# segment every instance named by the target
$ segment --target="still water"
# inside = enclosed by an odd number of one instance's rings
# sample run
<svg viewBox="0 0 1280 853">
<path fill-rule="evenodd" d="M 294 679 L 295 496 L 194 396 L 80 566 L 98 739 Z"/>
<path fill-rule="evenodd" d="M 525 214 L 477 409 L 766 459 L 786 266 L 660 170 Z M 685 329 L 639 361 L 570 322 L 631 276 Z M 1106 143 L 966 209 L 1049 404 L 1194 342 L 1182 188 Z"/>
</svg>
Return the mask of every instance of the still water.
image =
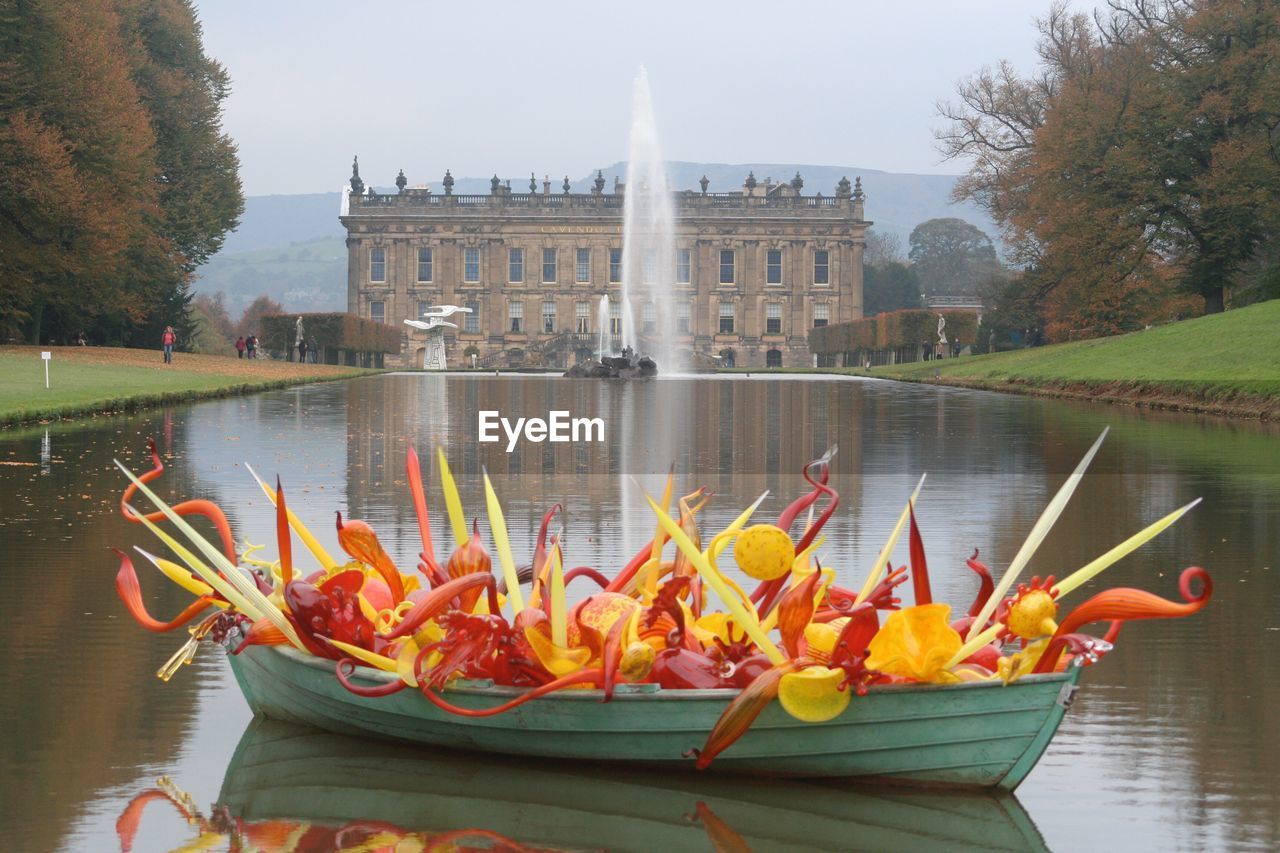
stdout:
<svg viewBox="0 0 1280 853">
<path fill-rule="evenodd" d="M 394 825 L 437 843 L 649 850 L 919 848 L 1179 849 L 1280 847 L 1280 432 L 1266 425 L 850 379 L 673 379 L 627 384 L 522 377 L 392 375 L 91 421 L 0 433 L 0 593 L 6 686 L 0 694 L 0 849 L 118 849 L 169 850 L 198 838 L 221 848 L 232 816 L 240 818 L 246 844 L 317 846 L 364 841 Z M 962 562 L 977 548 L 993 569 L 1007 565 L 1044 505 L 1098 433 L 1110 424 L 1111 434 L 1067 511 L 1026 573 L 1063 575 L 1195 496 L 1205 502 L 1170 531 L 1108 571 L 1087 590 L 1129 584 L 1177 600 L 1177 572 L 1193 563 L 1210 569 L 1217 587 L 1209 609 L 1190 619 L 1126 625 L 1115 651 L 1086 673 L 1081 692 L 1047 754 L 1013 800 L 506 762 L 353 741 L 272 723 L 254 724 L 225 664 L 210 648 L 166 685 L 152 675 L 184 638 L 148 634 L 129 619 L 114 594 L 115 546 L 158 548 L 147 533 L 121 520 L 116 502 L 124 481 L 111 459 L 146 470 L 145 440 L 155 436 L 168 467 L 158 489 L 167 498 L 209 497 L 225 507 L 238 538 L 273 544 L 273 512 L 243 467 L 283 478 L 291 506 L 334 551 L 333 510 L 371 523 L 403 569 L 415 563 L 417 531 L 405 489 L 404 453 L 411 441 L 423 459 L 438 543 L 447 537 L 431 447 L 445 445 L 469 512 L 483 507 L 482 471 L 487 469 L 503 499 L 517 555 L 528 553 L 538 517 L 554 501 L 566 506 L 568 563 L 615 569 L 653 531 L 642 491 L 656 491 L 671 464 L 686 492 L 706 484 L 716 495 L 702 522 L 717 529 L 768 488 L 762 516 L 771 519 L 799 490 L 802 464 L 838 444 L 831 480 L 842 496 L 822 553 L 846 586 L 861 582 L 920 474 L 929 473 L 918 511 L 937 599 L 966 607 L 977 587 Z M 476 444 L 478 409 L 527 418 L 560 409 L 607 423 L 603 444 Z M 188 596 L 139 566 L 148 607 L 166 619 L 185 605 Z M 154 786 L 162 774 L 199 810 L 189 821 Z"/>
</svg>

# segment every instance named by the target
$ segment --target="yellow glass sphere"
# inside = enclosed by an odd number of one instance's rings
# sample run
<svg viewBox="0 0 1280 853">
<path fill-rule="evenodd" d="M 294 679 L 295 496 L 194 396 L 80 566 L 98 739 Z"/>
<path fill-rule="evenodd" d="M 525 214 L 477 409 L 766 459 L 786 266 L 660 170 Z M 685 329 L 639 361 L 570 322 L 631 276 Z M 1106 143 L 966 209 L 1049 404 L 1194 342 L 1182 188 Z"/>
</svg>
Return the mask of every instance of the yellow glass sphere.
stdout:
<svg viewBox="0 0 1280 853">
<path fill-rule="evenodd" d="M 795 559 L 795 547 L 789 535 L 778 526 L 767 524 L 759 524 L 746 528 L 737 539 L 734 549 L 735 560 L 744 573 L 756 580 L 768 581 L 782 577 L 790 570 Z"/>
</svg>

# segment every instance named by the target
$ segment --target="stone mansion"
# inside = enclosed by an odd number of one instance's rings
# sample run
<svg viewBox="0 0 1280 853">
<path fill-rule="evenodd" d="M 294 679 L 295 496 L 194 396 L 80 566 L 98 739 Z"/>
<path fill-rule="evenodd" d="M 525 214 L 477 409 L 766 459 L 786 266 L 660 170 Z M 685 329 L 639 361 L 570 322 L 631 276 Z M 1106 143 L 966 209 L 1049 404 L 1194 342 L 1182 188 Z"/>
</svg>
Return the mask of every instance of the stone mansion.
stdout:
<svg viewBox="0 0 1280 853">
<path fill-rule="evenodd" d="M 598 173 L 590 193 L 571 193 L 568 179 L 553 193 L 550 181 L 530 179 L 527 192 L 515 192 L 495 175 L 488 195 L 453 194 L 453 177 L 446 171 L 442 193 L 410 187 L 402 171 L 396 179 L 397 193 L 378 193 L 366 188 L 354 163 L 350 195 L 341 221 L 348 233 L 348 311 L 361 317 L 402 327 L 401 365 L 420 365 L 426 335 L 401 324 L 404 319 L 418 319 L 429 305 L 450 304 L 472 308 L 472 313 L 453 315 L 460 328 L 448 332 L 448 366 L 532 366 L 563 367 L 594 352 L 599 343 L 602 295 L 611 296 L 607 335 L 619 336 L 624 186 L 615 182 L 612 192 L 605 192 L 605 177 Z M 673 193 L 676 224 L 673 280 L 676 344 L 691 351 L 693 365 L 719 363 L 748 367 L 814 365 L 806 339 L 812 327 L 862 318 L 863 254 L 866 222 L 861 184 L 842 179 L 831 194 L 805 195 L 799 173 L 789 182 L 760 181 L 748 174 L 740 190 L 708 194 L 705 176 L 700 190 Z M 640 336 L 654 328 L 654 305 L 633 307 Z"/>
</svg>

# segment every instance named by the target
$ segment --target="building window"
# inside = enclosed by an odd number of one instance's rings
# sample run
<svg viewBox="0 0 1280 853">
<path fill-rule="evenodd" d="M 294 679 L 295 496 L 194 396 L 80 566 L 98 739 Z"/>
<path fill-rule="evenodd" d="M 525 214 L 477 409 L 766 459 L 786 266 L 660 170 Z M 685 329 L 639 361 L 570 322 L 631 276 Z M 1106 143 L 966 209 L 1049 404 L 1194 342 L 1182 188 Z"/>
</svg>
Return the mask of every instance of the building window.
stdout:
<svg viewBox="0 0 1280 853">
<path fill-rule="evenodd" d="M 590 281 L 590 248 L 579 248 L 576 250 L 575 269 L 575 281 L 579 283 L 585 283 Z"/>
<path fill-rule="evenodd" d="M 418 311 L 418 315 L 416 319 L 423 320 L 427 312 L 431 307 L 431 303 L 428 301 L 420 301 L 417 303 Z"/>
<path fill-rule="evenodd" d="M 718 330 L 719 334 L 734 334 L 735 314 L 734 304 L 726 301 L 719 304 L 719 323 Z"/>
<path fill-rule="evenodd" d="M 814 252 L 814 284 L 825 285 L 829 283 L 829 252 L 825 250 L 818 250 Z"/>
<path fill-rule="evenodd" d="M 385 248 L 372 248 L 370 251 L 370 282 L 386 282 L 386 252 Z"/>
<path fill-rule="evenodd" d="M 418 259 L 417 282 L 431 282 L 433 279 L 433 260 L 432 249 L 428 248 L 418 248 Z"/>
<path fill-rule="evenodd" d="M 556 312 L 556 303 L 553 301 L 544 301 L 542 307 L 543 329 L 544 333 L 551 334 L 555 332 Z"/>
<path fill-rule="evenodd" d="M 691 254 L 689 249 L 678 249 L 676 256 L 676 282 L 682 284 L 687 284 L 691 282 Z"/>
<path fill-rule="evenodd" d="M 679 334 L 690 334 L 690 327 L 691 307 L 689 301 L 680 301 L 676 307 L 676 329 Z"/>
<path fill-rule="evenodd" d="M 720 250 L 719 275 L 719 282 L 722 284 L 732 284 L 735 280 L 735 255 L 734 250 Z"/>
<path fill-rule="evenodd" d="M 517 300 L 511 300 L 508 304 L 509 331 L 513 333 L 523 333 L 524 302 Z"/>
<path fill-rule="evenodd" d="M 813 322 L 814 328 L 818 328 L 827 326 L 829 321 L 829 305 L 826 303 L 815 303 L 813 307 L 814 309 L 814 320 Z"/>
<path fill-rule="evenodd" d="M 642 281 L 647 284 L 652 283 L 655 281 L 658 254 L 656 249 L 647 249 L 642 256 L 642 266 L 641 273 Z"/>
<path fill-rule="evenodd" d="M 782 284 L 782 251 L 778 249 L 767 250 L 766 263 L 766 284 L 773 285 L 778 285 Z"/>
<path fill-rule="evenodd" d="M 524 280 L 524 250 L 520 248 L 511 248 L 509 252 L 508 264 L 509 268 L 508 281 L 512 283 L 522 283 Z"/>
<path fill-rule="evenodd" d="M 610 258 L 609 281 L 612 283 L 619 283 L 622 279 L 622 248 L 610 248 Z"/>
<path fill-rule="evenodd" d="M 472 312 L 464 315 L 463 332 L 471 334 L 480 334 L 480 323 L 479 314 L 480 306 L 479 301 L 467 301 L 466 306 Z"/>
<path fill-rule="evenodd" d="M 464 282 L 471 283 L 478 283 L 480 280 L 480 251 L 478 247 L 468 247 L 464 249 Z"/>
<path fill-rule="evenodd" d="M 380 323 L 385 323 L 385 302 L 381 301 L 371 301 L 369 304 L 370 318 L 373 322 Z"/>
<path fill-rule="evenodd" d="M 642 315 L 643 332 L 650 335 L 656 331 L 656 306 L 653 302 L 648 302 L 643 304 Z"/>
<path fill-rule="evenodd" d="M 622 302 L 610 299 L 608 307 L 609 323 L 609 331 L 611 335 L 618 336 L 622 334 Z"/>
<path fill-rule="evenodd" d="M 780 350 L 776 349 L 771 349 L 766 352 L 766 367 L 771 368 L 778 368 L 782 367 L 782 354 Z"/>
<path fill-rule="evenodd" d="M 575 306 L 575 329 L 578 334 L 586 334 L 590 333 L 590 303 L 583 301 L 578 301 Z"/>
<path fill-rule="evenodd" d="M 766 306 L 766 313 L 765 334 L 776 335 L 782 334 L 782 305 L 779 303 L 768 303 Z"/>
</svg>

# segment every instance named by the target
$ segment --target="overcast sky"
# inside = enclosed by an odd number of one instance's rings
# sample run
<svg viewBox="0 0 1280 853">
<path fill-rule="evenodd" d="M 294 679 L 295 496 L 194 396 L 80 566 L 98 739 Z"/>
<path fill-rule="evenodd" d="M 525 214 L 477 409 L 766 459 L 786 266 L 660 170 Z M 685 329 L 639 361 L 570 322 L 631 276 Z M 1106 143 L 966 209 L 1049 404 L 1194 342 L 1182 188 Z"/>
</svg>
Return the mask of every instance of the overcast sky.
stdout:
<svg viewBox="0 0 1280 853">
<path fill-rule="evenodd" d="M 629 2 L 339 2 L 328 0 L 205 0 L 199 4 L 206 51 L 224 63 L 234 81 L 224 126 L 239 145 L 246 195 L 336 191 L 348 176 L 352 154 L 359 154 L 365 181 L 388 187 L 401 167 L 412 184 L 439 180 L 447 167 L 457 176 L 584 176 L 589 169 L 626 159 L 632 81 L 641 65 L 648 69 L 665 157 L 669 160 L 822 164 L 922 173 L 959 173 L 962 167 L 940 161 L 930 132 L 939 125 L 934 103 L 951 95 L 957 80 L 1004 57 L 1026 72 L 1035 67 L 1033 19 L 1047 11 L 1049 0 L 970 0 L 966 2 L 748 2 L 633 0 Z"/>
</svg>

